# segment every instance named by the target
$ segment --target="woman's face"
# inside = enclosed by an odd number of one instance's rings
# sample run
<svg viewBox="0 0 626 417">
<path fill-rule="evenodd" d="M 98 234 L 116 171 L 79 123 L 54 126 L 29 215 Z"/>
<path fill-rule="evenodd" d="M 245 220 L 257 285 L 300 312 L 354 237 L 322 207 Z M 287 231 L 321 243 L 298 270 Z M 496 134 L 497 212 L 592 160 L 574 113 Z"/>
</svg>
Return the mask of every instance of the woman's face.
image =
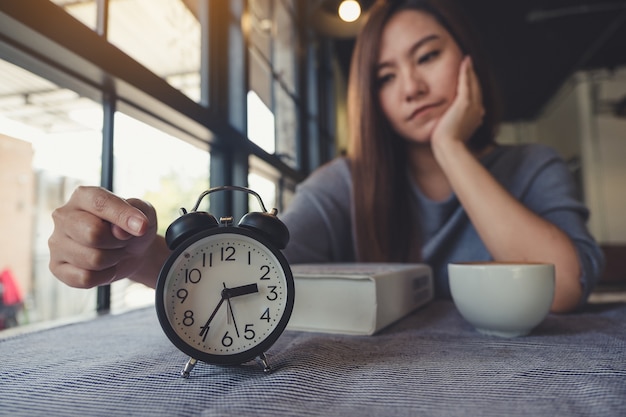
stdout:
<svg viewBox="0 0 626 417">
<path fill-rule="evenodd" d="M 388 22 L 383 30 L 376 74 L 378 89 L 378 96 L 382 110 L 393 128 L 401 136 L 412 143 L 428 143 L 432 132 L 439 119 L 455 99 L 459 70 L 463 55 L 459 47 L 448 31 L 430 15 L 419 11 L 407 10 L 395 14 Z"/>
</svg>

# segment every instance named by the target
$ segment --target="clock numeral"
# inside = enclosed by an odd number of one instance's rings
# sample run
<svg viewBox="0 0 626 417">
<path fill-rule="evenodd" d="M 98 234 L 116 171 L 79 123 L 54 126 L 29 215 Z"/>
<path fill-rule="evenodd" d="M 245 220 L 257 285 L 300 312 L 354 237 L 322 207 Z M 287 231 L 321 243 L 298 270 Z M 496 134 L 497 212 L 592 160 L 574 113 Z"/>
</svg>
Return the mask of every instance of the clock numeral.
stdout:
<svg viewBox="0 0 626 417">
<path fill-rule="evenodd" d="M 181 300 L 181 304 L 184 303 L 184 302 L 188 296 L 188 292 L 186 289 L 182 288 L 178 290 L 176 294 L 179 299 Z"/>
<path fill-rule="evenodd" d="M 248 251 L 248 265 L 251 265 L 251 251 Z"/>
<path fill-rule="evenodd" d="M 194 320 L 193 315 L 194 314 L 192 310 L 188 310 L 186 311 L 185 311 L 183 320 L 182 321 L 183 325 L 187 326 L 188 327 L 193 325 L 194 324 Z"/>
<path fill-rule="evenodd" d="M 244 338 L 248 340 L 250 340 L 254 339 L 256 335 L 253 329 L 252 330 L 253 324 L 246 324 L 244 334 Z"/>
<path fill-rule="evenodd" d="M 224 335 L 221 341 L 223 346 L 228 347 L 232 346 L 233 342 L 233 338 L 228 335 L 228 330 Z"/>
<path fill-rule="evenodd" d="M 269 280 L 271 279 L 267 276 L 270 272 L 270 267 L 266 265 L 262 265 L 260 268 L 260 269 L 263 273 L 263 274 L 260 278 L 260 280 Z"/>
<path fill-rule="evenodd" d="M 270 317 L 269 306 L 263 313 L 260 317 L 261 320 L 267 320 L 265 321 L 270 322 Z"/>
<path fill-rule="evenodd" d="M 190 283 L 194 284 L 198 283 L 201 279 L 202 278 L 201 273 L 201 271 L 195 268 L 190 270 L 188 269 L 185 270 L 185 283 Z"/>
<path fill-rule="evenodd" d="M 266 298 L 271 301 L 273 301 L 277 299 L 278 298 L 278 294 L 276 291 L 277 286 L 268 286 L 268 287 L 270 290 L 270 295 L 267 295 Z"/>
<path fill-rule="evenodd" d="M 202 338 L 202 341 L 205 342 L 206 340 L 207 334 L 208 336 L 209 326 L 205 325 L 201 326 L 200 328 L 201 330 L 199 334 Z"/>
<path fill-rule="evenodd" d="M 221 249 L 220 247 L 221 257 L 221 261 L 235 261 L 236 259 L 234 258 L 235 252 L 235 248 L 232 246 L 227 246 L 226 248 L 222 247 Z"/>
</svg>

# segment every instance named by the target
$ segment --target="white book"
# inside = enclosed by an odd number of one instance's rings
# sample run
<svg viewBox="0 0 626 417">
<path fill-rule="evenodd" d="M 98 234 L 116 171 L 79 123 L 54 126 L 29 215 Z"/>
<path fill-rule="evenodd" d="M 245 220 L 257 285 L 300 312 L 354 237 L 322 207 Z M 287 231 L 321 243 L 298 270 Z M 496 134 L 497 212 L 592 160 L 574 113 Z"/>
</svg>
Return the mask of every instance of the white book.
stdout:
<svg viewBox="0 0 626 417">
<path fill-rule="evenodd" d="M 431 301 L 434 296 L 434 286 L 431 267 L 422 264 L 377 263 L 327 263 L 323 264 L 295 264 L 291 266 L 295 283 L 295 300 L 293 312 L 287 327 L 292 330 L 359 335 L 372 335 Z"/>
</svg>

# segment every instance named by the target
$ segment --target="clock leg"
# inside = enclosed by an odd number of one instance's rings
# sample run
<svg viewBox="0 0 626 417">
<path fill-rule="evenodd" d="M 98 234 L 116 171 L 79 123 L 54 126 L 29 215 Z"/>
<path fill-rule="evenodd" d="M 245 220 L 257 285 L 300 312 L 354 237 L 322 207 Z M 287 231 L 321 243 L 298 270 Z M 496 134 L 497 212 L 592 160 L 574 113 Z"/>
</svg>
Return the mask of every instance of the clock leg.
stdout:
<svg viewBox="0 0 626 417">
<path fill-rule="evenodd" d="M 266 356 L 265 353 L 261 353 L 259 356 L 259 358 L 263 365 L 263 371 L 266 373 L 270 373 L 272 370 L 271 366 L 270 366 Z"/>
<path fill-rule="evenodd" d="M 190 373 L 196 364 L 197 363 L 197 359 L 193 358 L 190 357 L 189 361 L 187 363 L 184 368 L 181 372 L 181 376 L 184 378 L 188 378 L 190 374 Z"/>
</svg>

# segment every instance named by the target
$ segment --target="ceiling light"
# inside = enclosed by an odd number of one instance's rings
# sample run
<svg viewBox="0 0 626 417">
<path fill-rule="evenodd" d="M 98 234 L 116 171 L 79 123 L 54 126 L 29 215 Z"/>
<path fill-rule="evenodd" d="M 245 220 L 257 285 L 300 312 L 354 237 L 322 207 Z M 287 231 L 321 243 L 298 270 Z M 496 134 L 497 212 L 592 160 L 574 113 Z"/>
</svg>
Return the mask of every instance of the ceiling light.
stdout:
<svg viewBox="0 0 626 417">
<path fill-rule="evenodd" d="M 359 17 L 361 13 L 361 8 L 359 3 L 355 0 L 343 0 L 339 6 L 338 11 L 339 16 L 343 21 L 347 22 L 351 22 L 356 21 Z"/>
</svg>

